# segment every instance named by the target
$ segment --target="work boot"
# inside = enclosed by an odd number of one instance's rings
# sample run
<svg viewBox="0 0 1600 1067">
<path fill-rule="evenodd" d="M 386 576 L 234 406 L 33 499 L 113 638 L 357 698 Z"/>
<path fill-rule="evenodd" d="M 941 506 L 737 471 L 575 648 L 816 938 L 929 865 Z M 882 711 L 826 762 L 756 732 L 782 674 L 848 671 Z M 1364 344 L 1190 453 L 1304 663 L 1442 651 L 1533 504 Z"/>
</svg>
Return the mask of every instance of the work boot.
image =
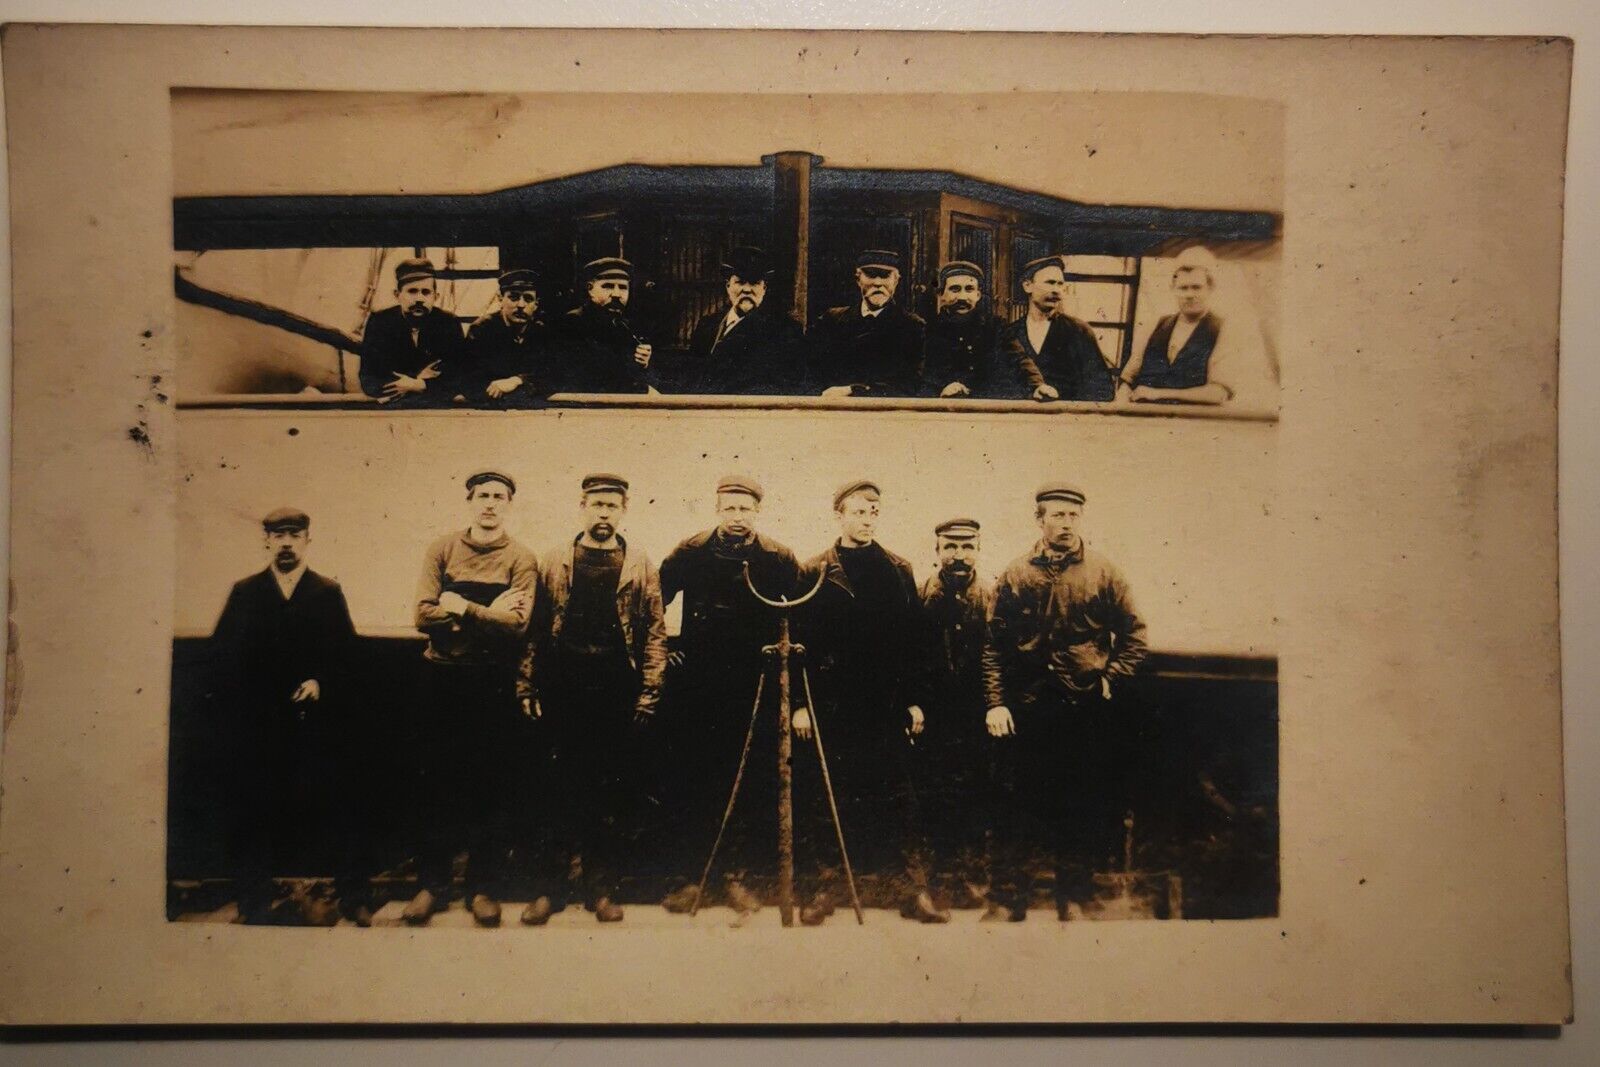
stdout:
<svg viewBox="0 0 1600 1067">
<path fill-rule="evenodd" d="M 675 914 L 686 914 L 695 910 L 699 901 L 699 885 L 688 884 L 683 886 L 664 897 L 661 905 L 667 912 Z"/>
<path fill-rule="evenodd" d="M 609 897 L 601 897 L 595 901 L 594 910 L 597 921 L 604 923 L 620 922 L 624 917 L 624 911 L 622 907 L 611 901 Z"/>
<path fill-rule="evenodd" d="M 739 880 L 732 880 L 727 884 L 726 891 L 729 906 L 741 914 L 751 914 L 761 910 L 762 904 L 759 898 L 749 890 Z"/>
<path fill-rule="evenodd" d="M 803 926 L 820 926 L 835 912 L 835 905 L 831 897 L 826 894 L 819 894 L 800 910 L 800 921 Z"/>
<path fill-rule="evenodd" d="M 1027 916 L 1026 908 L 1012 904 L 991 900 L 978 921 L 983 922 L 1021 922 L 1026 920 Z"/>
<path fill-rule="evenodd" d="M 425 888 L 418 891 L 416 895 L 407 904 L 402 913 L 403 920 L 409 925 L 417 926 L 427 924 L 433 913 L 439 909 L 439 903 L 434 893 Z"/>
<path fill-rule="evenodd" d="M 949 911 L 936 906 L 928 891 L 922 890 L 906 899 L 901 908 L 902 917 L 930 924 L 950 923 L 951 915 Z"/>
<path fill-rule="evenodd" d="M 479 893 L 472 896 L 469 903 L 469 908 L 474 920 L 478 925 L 486 927 L 497 927 L 501 920 L 501 908 L 498 902 L 486 894 Z"/>
<path fill-rule="evenodd" d="M 547 924 L 554 911 L 553 902 L 549 896 L 539 896 L 525 907 L 521 914 L 520 919 L 522 924 L 532 926 L 541 926 Z"/>
</svg>

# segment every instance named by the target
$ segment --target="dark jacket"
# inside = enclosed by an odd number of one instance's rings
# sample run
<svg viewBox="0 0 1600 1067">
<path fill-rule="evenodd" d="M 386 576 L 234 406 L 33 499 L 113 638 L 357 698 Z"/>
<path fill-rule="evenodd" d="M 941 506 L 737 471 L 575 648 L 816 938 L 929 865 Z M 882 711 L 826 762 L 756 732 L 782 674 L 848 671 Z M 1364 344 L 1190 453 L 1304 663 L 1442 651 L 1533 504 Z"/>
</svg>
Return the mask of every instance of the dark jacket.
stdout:
<svg viewBox="0 0 1600 1067">
<path fill-rule="evenodd" d="M 819 572 L 823 577 L 818 593 L 801 609 L 800 630 L 817 690 L 814 697 L 840 716 L 822 721 L 824 730 L 858 732 L 902 725 L 906 707 L 927 704 L 927 661 L 926 634 L 921 615 L 921 603 L 910 564 L 905 559 L 876 545 L 893 571 L 893 591 L 885 602 L 866 603 L 853 587 L 841 561 L 838 542 L 804 564 L 800 579 L 802 592 L 811 588 Z"/>
<path fill-rule="evenodd" d="M 679 641 L 691 666 L 700 657 L 716 659 L 748 658 L 777 637 L 776 614 L 752 595 L 744 579 L 744 566 L 748 563 L 750 580 L 762 595 L 773 600 L 796 595 L 800 564 L 791 549 L 757 532 L 750 543 L 730 552 L 719 548 L 714 529 L 686 538 L 665 557 L 660 570 L 661 597 L 664 605 L 680 594 L 684 597 Z"/>
<path fill-rule="evenodd" d="M 1132 675 L 1148 654 L 1145 626 L 1135 609 L 1126 583 L 1116 568 L 1099 553 L 1083 548 L 1059 562 L 1050 561 L 1041 542 L 1031 554 L 1018 558 L 1008 566 L 995 587 L 984 657 L 985 689 L 989 706 L 1021 707 L 1050 690 L 1073 697 L 1098 697 L 1102 676 L 1111 680 Z"/>
<path fill-rule="evenodd" d="M 418 324 L 416 340 L 412 339 L 412 325 L 399 306 L 395 305 L 369 314 L 362 336 L 359 377 L 363 392 L 377 398 L 396 373 L 414 376 L 433 362 L 440 363 L 441 378 L 429 382 L 425 392 L 405 398 L 410 404 L 441 404 L 450 402 L 445 381 L 456 372 L 464 341 L 460 322 L 452 315 L 434 306 Z"/>
<path fill-rule="evenodd" d="M 923 366 L 924 395 L 936 397 L 950 384 L 959 382 L 970 388 L 973 398 L 1016 397 L 1023 394 L 1014 374 L 997 366 L 1000 328 L 997 321 L 983 306 L 965 319 L 939 314 L 927 325 Z"/>
<path fill-rule="evenodd" d="M 928 689 L 941 712 L 966 719 L 965 726 L 981 725 L 986 708 L 983 669 L 983 654 L 987 639 L 987 621 L 993 598 L 991 587 L 975 574 L 965 588 L 957 589 L 946 586 L 939 573 L 927 577 L 918 590 L 930 646 L 929 662 L 931 672 Z"/>
<path fill-rule="evenodd" d="M 634 358 L 635 347 L 650 341 L 633 327 L 626 312 L 610 312 L 586 300 L 581 306 L 561 317 L 556 340 L 557 355 L 552 377 L 553 391 L 573 393 L 617 393 L 640 394 L 646 392 L 652 379 L 648 369 L 639 365 Z"/>
<path fill-rule="evenodd" d="M 519 329 L 508 324 L 499 311 L 491 311 L 474 322 L 467 332 L 464 355 L 458 372 L 452 376 L 451 389 L 465 396 L 467 403 L 475 405 L 508 406 L 541 399 L 549 395 L 553 368 L 550 330 L 543 319 L 536 316 Z M 523 385 L 510 394 L 497 400 L 488 397 L 485 391 L 491 382 L 509 377 L 522 377 Z"/>
<path fill-rule="evenodd" d="M 806 368 L 802 326 L 793 319 L 763 304 L 748 314 L 718 342 L 717 337 L 727 313 L 727 308 L 702 318 L 691 335 L 684 385 L 686 391 L 704 394 L 771 395 L 794 395 L 803 391 Z"/>
<path fill-rule="evenodd" d="M 631 668 L 638 676 L 637 710 L 653 714 L 657 709 L 667 653 L 665 620 L 659 576 L 646 555 L 619 537 L 624 554 L 616 595 L 618 617 Z M 548 658 L 564 626 L 569 601 L 578 536 L 551 549 L 540 557 L 538 590 L 535 595 L 534 613 L 519 672 L 518 696 L 535 697 L 540 692 L 542 662 Z"/>
<path fill-rule="evenodd" d="M 859 304 L 828 309 L 818 317 L 807 336 L 812 390 L 818 392 L 833 386 L 850 385 L 855 396 L 916 396 L 921 392 L 923 348 L 925 325 L 922 319 L 891 302 L 876 316 L 864 317 Z"/>
<path fill-rule="evenodd" d="M 1052 318 L 1039 352 L 1034 350 L 1028 338 L 1026 315 L 1006 327 L 1001 338 L 1002 360 L 1029 392 L 1046 383 L 1056 388 L 1062 400 L 1111 401 L 1115 393 L 1113 374 L 1102 358 L 1097 338 L 1086 324 L 1072 316 L 1063 314 Z"/>
<path fill-rule="evenodd" d="M 349 671 L 354 644 L 354 629 L 340 584 L 307 568 L 288 601 L 284 599 L 269 568 L 234 583 L 210 641 L 216 671 L 214 691 L 265 713 L 286 712 L 293 707 L 289 699 L 302 682 L 315 678 L 322 691 L 319 703 L 339 698 Z"/>
</svg>

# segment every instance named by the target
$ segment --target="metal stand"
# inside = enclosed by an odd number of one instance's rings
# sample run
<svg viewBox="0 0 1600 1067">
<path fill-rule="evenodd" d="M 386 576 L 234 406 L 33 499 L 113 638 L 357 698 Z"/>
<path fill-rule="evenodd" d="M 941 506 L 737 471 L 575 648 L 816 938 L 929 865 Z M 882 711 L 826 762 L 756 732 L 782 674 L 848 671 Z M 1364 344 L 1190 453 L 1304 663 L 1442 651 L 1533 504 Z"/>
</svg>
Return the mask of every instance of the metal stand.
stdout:
<svg viewBox="0 0 1600 1067">
<path fill-rule="evenodd" d="M 775 668 L 778 690 L 778 829 L 780 916 L 783 927 L 795 924 L 792 774 L 792 657 L 804 658 L 805 647 L 790 640 L 790 612 L 815 596 L 822 583 L 822 575 L 810 591 L 796 600 L 766 598 L 755 589 L 746 563 L 743 577 L 753 596 L 779 612 L 779 636 L 776 643 L 762 648 L 768 662 L 760 677 L 743 748 L 723 817 L 700 880 L 691 913 L 696 914 L 741 787 L 768 674 Z M 851 902 L 858 924 L 865 922 L 847 849 L 822 742 L 816 705 L 812 698 L 808 675 L 803 665 L 799 667 L 801 685 L 809 713 L 825 791 L 847 881 Z"/>
</svg>

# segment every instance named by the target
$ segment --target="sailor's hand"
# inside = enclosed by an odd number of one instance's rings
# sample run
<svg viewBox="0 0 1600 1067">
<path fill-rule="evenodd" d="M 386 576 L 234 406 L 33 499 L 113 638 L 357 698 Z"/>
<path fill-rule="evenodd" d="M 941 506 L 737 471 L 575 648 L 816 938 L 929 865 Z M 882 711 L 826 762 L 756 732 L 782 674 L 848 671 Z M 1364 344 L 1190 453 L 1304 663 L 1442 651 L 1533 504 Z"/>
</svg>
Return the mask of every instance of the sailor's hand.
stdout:
<svg viewBox="0 0 1600 1067">
<path fill-rule="evenodd" d="M 922 734 L 925 726 L 925 716 L 923 711 L 919 706 L 913 705 L 908 707 L 909 725 L 907 729 L 908 735 L 914 739 Z"/>
<path fill-rule="evenodd" d="M 985 723 L 988 733 L 994 737 L 1002 737 L 1011 736 L 1015 733 L 1014 720 L 1008 708 L 1004 706 L 996 706 L 989 709 L 985 718 Z"/>
<path fill-rule="evenodd" d="M 683 651 L 673 650 L 668 653 L 667 661 L 669 666 L 676 668 L 681 668 L 687 659 Z"/>
<path fill-rule="evenodd" d="M 298 703 L 309 701 L 318 701 L 320 697 L 320 685 L 316 679 L 307 679 L 300 684 L 291 697 L 291 702 Z"/>
<path fill-rule="evenodd" d="M 469 602 L 460 593 L 450 592 L 445 592 L 440 595 L 438 602 L 440 609 L 453 616 L 459 617 L 466 614 Z"/>
<path fill-rule="evenodd" d="M 517 375 L 498 379 L 489 383 L 485 393 L 492 399 L 498 399 L 514 391 L 523 385 L 523 379 Z"/>
<path fill-rule="evenodd" d="M 1111 699 L 1112 693 L 1110 681 L 1108 675 L 1102 675 L 1100 679 L 1100 687 L 1102 698 L 1108 701 Z"/>
<path fill-rule="evenodd" d="M 509 589 L 496 597 L 489 606 L 490 610 L 498 612 L 508 611 L 519 614 L 525 614 L 531 606 L 532 599 L 529 593 L 523 590 Z"/>
<path fill-rule="evenodd" d="M 417 376 L 410 376 L 396 372 L 392 380 L 383 387 L 382 391 L 384 398 L 391 400 L 406 395 L 424 392 L 426 388 L 426 370 Z"/>
<path fill-rule="evenodd" d="M 954 381 L 945 386 L 939 395 L 942 397 L 952 397 L 969 396 L 971 393 L 970 387 L 959 381 Z"/>
<path fill-rule="evenodd" d="M 641 343 L 636 345 L 633 354 L 633 361 L 642 367 L 648 367 L 651 360 L 652 352 L 652 345 Z"/>
<path fill-rule="evenodd" d="M 851 386 L 847 385 L 840 385 L 825 388 L 820 395 L 824 398 L 828 398 L 847 397 L 852 395 L 853 390 Z"/>
<path fill-rule="evenodd" d="M 810 740 L 813 732 L 811 716 L 807 708 L 796 708 L 793 713 L 791 722 L 794 734 L 803 740 Z"/>
<path fill-rule="evenodd" d="M 529 719 L 536 721 L 542 718 L 542 708 L 537 698 L 529 697 L 523 697 L 520 702 L 521 709 L 524 716 Z"/>
<path fill-rule="evenodd" d="M 1032 398 L 1037 401 L 1053 401 L 1059 399 L 1059 391 L 1048 383 L 1044 383 L 1036 387 L 1032 394 Z"/>
</svg>

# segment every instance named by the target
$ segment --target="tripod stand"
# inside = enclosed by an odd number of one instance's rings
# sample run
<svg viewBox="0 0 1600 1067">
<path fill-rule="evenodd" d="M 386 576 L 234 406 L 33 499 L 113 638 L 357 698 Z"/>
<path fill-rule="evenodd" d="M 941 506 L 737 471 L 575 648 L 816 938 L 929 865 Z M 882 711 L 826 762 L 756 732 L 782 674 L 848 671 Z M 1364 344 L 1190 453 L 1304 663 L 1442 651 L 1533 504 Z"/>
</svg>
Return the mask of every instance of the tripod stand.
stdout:
<svg viewBox="0 0 1600 1067">
<path fill-rule="evenodd" d="M 762 647 L 767 663 L 760 676 L 741 756 L 724 814 L 701 877 L 690 915 L 696 914 L 741 787 L 769 673 L 775 673 L 778 686 L 778 828 L 780 919 L 785 928 L 795 924 L 792 771 L 792 657 L 804 658 L 805 648 L 790 638 L 790 613 L 816 595 L 824 580 L 821 574 L 810 591 L 796 600 L 767 598 L 754 588 L 747 562 L 744 568 L 744 581 L 755 598 L 778 611 L 779 635 L 776 643 Z M 807 673 L 802 663 L 798 672 L 810 718 L 824 789 L 841 856 L 851 902 L 858 924 L 865 923 L 829 773 L 815 704 Z"/>
</svg>

